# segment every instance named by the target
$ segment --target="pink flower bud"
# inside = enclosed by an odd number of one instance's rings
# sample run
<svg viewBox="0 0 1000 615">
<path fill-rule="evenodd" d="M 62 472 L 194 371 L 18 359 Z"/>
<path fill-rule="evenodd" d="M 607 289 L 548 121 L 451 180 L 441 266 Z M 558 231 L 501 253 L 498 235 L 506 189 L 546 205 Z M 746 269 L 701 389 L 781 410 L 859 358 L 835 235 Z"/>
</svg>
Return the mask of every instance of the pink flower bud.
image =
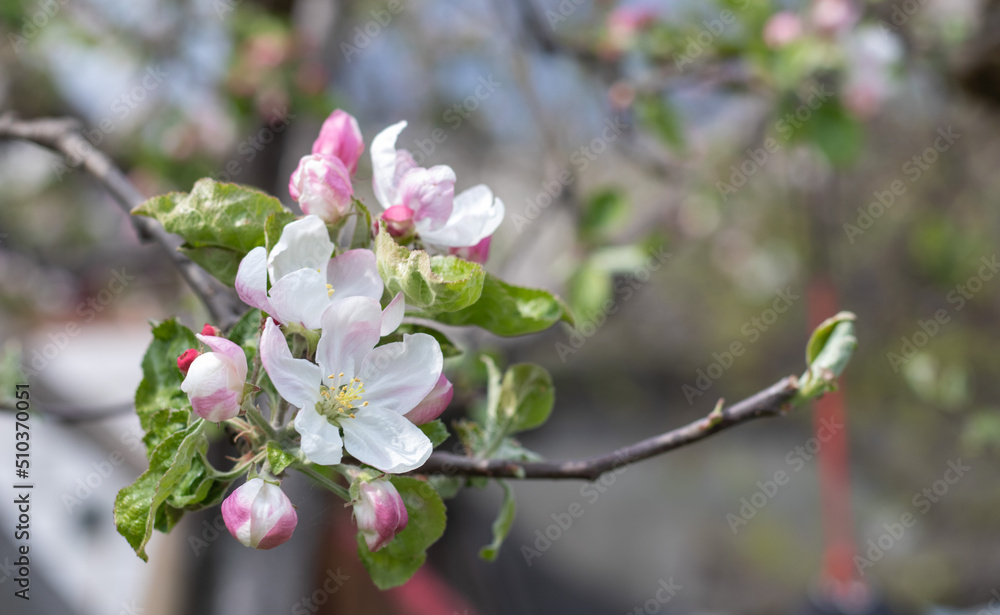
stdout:
<svg viewBox="0 0 1000 615">
<path fill-rule="evenodd" d="M 765 24 L 763 32 L 763 40 L 767 46 L 776 49 L 787 45 L 798 39 L 802 34 L 802 20 L 795 14 L 788 11 L 782 11 L 771 16 Z"/>
<path fill-rule="evenodd" d="M 320 133 L 313 145 L 312 153 L 337 157 L 353 176 L 356 170 L 358 161 L 364 150 L 364 143 L 356 118 L 338 108 L 325 120 L 321 128 Z"/>
<path fill-rule="evenodd" d="M 289 191 L 292 198 L 299 203 L 302 210 L 306 215 L 314 214 L 330 224 L 339 221 L 350 209 L 353 190 L 347 169 L 340 159 L 330 155 L 320 154 L 312 154 L 301 159 L 298 166 L 291 176 L 289 184 Z"/>
<path fill-rule="evenodd" d="M 421 425 L 435 419 L 445 410 L 452 400 L 454 392 L 452 383 L 442 373 L 433 389 L 418 405 L 404 415 L 408 419 L 416 425 Z"/>
<path fill-rule="evenodd" d="M 289 499 L 277 485 L 267 482 L 260 478 L 253 478 L 237 489 L 223 502 L 221 509 L 225 525 L 232 535 L 244 546 L 265 550 L 273 548 L 285 542 L 291 537 L 297 523 L 297 514 Z"/>
<path fill-rule="evenodd" d="M 218 328 L 206 323 L 203 328 L 201 332 L 202 335 L 211 336 L 221 336 L 221 332 Z"/>
<path fill-rule="evenodd" d="M 395 487 L 389 480 L 381 479 L 360 484 L 359 489 L 359 499 L 353 502 L 356 523 L 370 551 L 376 551 L 389 544 L 396 534 L 406 528 L 408 520 L 408 514 L 402 499 Z"/>
<path fill-rule="evenodd" d="M 178 367 L 182 374 L 187 375 L 191 364 L 201 353 L 193 348 L 187 350 L 178 357 L 177 362 Z"/>
<path fill-rule="evenodd" d="M 484 264 L 488 261 L 492 237 L 491 235 L 483 239 L 477 244 L 473 246 L 457 248 L 450 248 L 449 253 L 463 259 L 482 264 Z"/>
<path fill-rule="evenodd" d="M 394 237 L 401 237 L 410 234 L 414 229 L 413 217 L 415 211 L 405 205 L 395 205 L 390 207 L 383 213 L 382 217 L 386 224 L 387 231 Z"/>
<path fill-rule="evenodd" d="M 217 422 L 233 418 L 239 414 L 248 368 L 245 354 L 241 347 L 225 338 L 198 334 L 197 338 L 212 350 L 191 358 L 191 351 L 185 352 L 178 360 L 178 366 L 185 375 L 180 387 L 188 396 L 195 413 L 200 417 L 210 421 Z M 184 358 L 187 370 L 181 363 Z"/>
</svg>

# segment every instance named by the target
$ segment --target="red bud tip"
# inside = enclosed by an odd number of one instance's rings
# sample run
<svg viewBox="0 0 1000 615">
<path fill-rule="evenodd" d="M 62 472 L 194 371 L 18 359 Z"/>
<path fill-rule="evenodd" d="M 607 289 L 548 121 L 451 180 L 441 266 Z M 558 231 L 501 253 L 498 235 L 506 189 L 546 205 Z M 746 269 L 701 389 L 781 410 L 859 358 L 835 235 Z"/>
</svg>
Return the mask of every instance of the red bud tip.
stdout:
<svg viewBox="0 0 1000 615">
<path fill-rule="evenodd" d="M 201 332 L 202 335 L 213 336 L 217 336 L 215 337 L 221 336 L 221 332 L 218 328 L 206 323 L 203 328 Z"/>
<path fill-rule="evenodd" d="M 197 350 L 192 348 L 187 350 L 178 357 L 177 364 L 180 371 L 186 376 L 191 364 L 201 353 Z"/>
</svg>

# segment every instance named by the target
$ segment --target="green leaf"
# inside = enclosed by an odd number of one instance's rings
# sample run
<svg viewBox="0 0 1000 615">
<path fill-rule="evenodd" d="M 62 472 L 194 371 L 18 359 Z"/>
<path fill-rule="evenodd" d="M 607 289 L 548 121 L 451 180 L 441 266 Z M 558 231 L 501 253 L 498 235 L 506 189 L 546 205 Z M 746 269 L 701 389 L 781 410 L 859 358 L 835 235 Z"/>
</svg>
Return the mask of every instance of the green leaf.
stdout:
<svg viewBox="0 0 1000 615">
<path fill-rule="evenodd" d="M 606 304 L 613 295 L 613 279 L 611 273 L 595 265 L 592 259 L 586 259 L 579 267 L 568 282 L 568 298 L 574 313 L 584 319 L 593 319 L 600 315 Z"/>
<path fill-rule="evenodd" d="M 397 244 L 388 233 L 383 231 L 376 236 L 375 245 L 378 269 L 390 296 L 400 292 L 404 293 L 407 306 L 430 313 L 451 312 L 467 307 L 479 300 L 486 274 L 481 265 L 451 256 L 430 256 L 422 250 L 411 250 Z"/>
<path fill-rule="evenodd" d="M 598 191 L 587 200 L 579 225 L 581 237 L 587 241 L 596 241 L 605 237 L 612 232 L 622 223 L 628 219 L 629 205 L 626 195 L 623 191 L 611 188 Z"/>
<path fill-rule="evenodd" d="M 439 418 L 418 426 L 423 433 L 429 438 L 434 449 L 449 438 L 450 434 L 443 422 Z"/>
<path fill-rule="evenodd" d="M 427 316 L 443 324 L 458 326 L 474 325 L 501 336 L 516 336 L 539 332 L 548 328 L 561 320 L 574 324 L 573 316 L 568 306 L 558 297 L 544 290 L 527 288 L 510 285 L 487 273 L 480 298 L 475 304 L 457 311 Z"/>
<path fill-rule="evenodd" d="M 370 248 L 371 244 L 371 239 L 372 219 L 371 214 L 367 207 L 358 199 L 352 198 L 353 203 L 357 212 L 356 222 L 351 241 L 351 249 L 366 248 Z"/>
<path fill-rule="evenodd" d="M 840 105 L 837 98 L 825 100 L 820 99 L 821 105 L 810 117 L 802 122 L 800 131 L 795 136 L 816 145 L 834 167 L 844 167 L 856 160 L 860 153 L 864 144 L 864 131 L 860 122 Z M 794 114 L 803 108 L 810 108 L 796 98 L 792 103 L 795 107 L 788 112 Z"/>
<path fill-rule="evenodd" d="M 446 521 L 445 506 L 435 489 L 427 482 L 408 477 L 392 476 L 391 481 L 401 495 L 408 513 L 408 525 L 387 546 L 376 552 L 369 551 L 363 537 L 358 534 L 358 547 L 359 555 L 376 586 L 383 590 L 401 585 L 411 578 L 425 561 L 427 548 L 439 539 L 444 532 Z"/>
<path fill-rule="evenodd" d="M 506 481 L 498 480 L 497 483 L 503 488 L 503 501 L 499 513 L 492 526 L 493 540 L 490 544 L 482 548 L 479 553 L 480 558 L 489 561 L 495 561 L 504 540 L 511 530 L 516 512 L 516 504 L 513 491 Z"/>
<path fill-rule="evenodd" d="M 635 106 L 639 120 L 649 128 L 663 143 L 678 149 L 684 147 L 684 136 L 681 122 L 676 111 L 662 96 L 656 95 L 638 97 Z"/>
<path fill-rule="evenodd" d="M 825 320 L 816 327 L 811 335 L 806 347 L 806 362 L 807 366 L 813 364 L 826 345 L 835 328 L 840 322 L 857 320 L 853 313 L 844 311 L 837 314 Z"/>
<path fill-rule="evenodd" d="M 451 340 L 442 332 L 433 328 L 418 324 L 404 323 L 397 328 L 394 332 L 386 336 L 382 337 L 379 343 L 380 346 L 388 343 L 402 341 L 404 335 L 419 333 L 425 333 L 430 335 L 438 341 L 445 359 L 455 357 L 461 355 L 463 351 Z"/>
<path fill-rule="evenodd" d="M 182 485 L 200 448 L 208 445 L 202 432 L 206 421 L 198 419 L 182 431 L 177 432 L 164 439 L 150 455 L 150 467 L 133 484 L 122 489 L 116 497 L 114 513 L 117 528 L 144 561 L 149 560 L 144 548 L 151 535 L 162 505 L 178 486 Z M 180 515 L 175 509 L 157 525 L 169 529 L 176 522 Z"/>
<path fill-rule="evenodd" d="M 181 325 L 173 318 L 158 323 L 154 323 L 152 332 L 153 338 L 142 361 L 143 378 L 137 389 L 135 397 L 135 407 L 143 430 L 149 431 L 153 415 L 162 410 L 169 408 L 184 410 L 190 408 L 190 403 L 186 394 L 179 389 L 184 377 L 177 366 L 177 358 L 186 350 L 198 347 L 199 343 L 193 332 Z"/>
<path fill-rule="evenodd" d="M 533 364 L 517 364 L 510 367 L 504 375 L 498 408 L 497 422 L 503 426 L 505 435 L 511 434 L 540 427 L 546 421 L 551 413 L 555 399 L 555 390 L 550 376 L 544 368 Z"/>
<path fill-rule="evenodd" d="M 181 250 L 210 273 L 222 281 L 231 285 L 240 260 L 253 248 L 265 245 L 265 224 L 270 216 L 280 213 L 283 220 L 291 216 L 276 198 L 260 191 L 235 184 L 218 182 L 209 178 L 204 178 L 197 181 L 190 193 L 175 192 L 151 198 L 135 208 L 133 214 L 151 217 L 159 221 L 167 231 L 181 236 L 185 241 Z"/>
<path fill-rule="evenodd" d="M 267 444 L 267 458 L 271 472 L 276 475 L 281 473 L 285 469 L 297 461 L 295 456 L 287 452 L 275 441 L 269 441 Z"/>
<path fill-rule="evenodd" d="M 154 449 L 165 439 L 176 432 L 186 429 L 191 419 L 191 410 L 177 410 L 169 408 L 165 408 L 156 412 L 152 415 L 148 430 L 143 437 L 143 441 L 146 446 L 147 454 L 151 454 Z"/>
</svg>

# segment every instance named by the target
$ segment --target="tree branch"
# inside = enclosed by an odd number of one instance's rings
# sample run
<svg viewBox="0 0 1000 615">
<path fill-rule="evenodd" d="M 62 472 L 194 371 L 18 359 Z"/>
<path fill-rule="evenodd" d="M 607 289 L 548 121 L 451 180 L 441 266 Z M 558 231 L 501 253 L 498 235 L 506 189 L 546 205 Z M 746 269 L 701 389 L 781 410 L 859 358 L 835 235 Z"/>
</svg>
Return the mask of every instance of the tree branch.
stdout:
<svg viewBox="0 0 1000 615">
<path fill-rule="evenodd" d="M 67 118 L 47 118 L 32 120 L 20 120 L 12 113 L 0 114 L 0 139 L 21 139 L 47 148 L 63 155 L 72 166 L 81 166 L 104 186 L 125 212 L 129 213 L 145 199 L 120 169 L 104 154 L 93 146 L 80 132 L 80 124 L 75 120 Z M 243 306 L 230 290 L 207 274 L 192 261 L 176 250 L 172 235 L 151 219 L 140 217 L 131 217 L 140 239 L 147 241 L 152 240 L 162 247 L 187 283 L 206 306 L 214 323 L 225 329 L 235 323 L 243 311 Z"/>
<path fill-rule="evenodd" d="M 579 479 L 593 481 L 608 471 L 665 453 L 707 438 L 726 429 L 758 418 L 784 415 L 788 404 L 799 391 L 798 378 L 789 376 L 769 387 L 741 401 L 681 427 L 602 455 L 586 459 L 557 462 L 520 462 L 505 460 L 482 460 L 436 451 L 422 467 L 412 472 L 416 474 L 440 474 L 456 476 L 481 476 L 497 478 L 542 479 Z"/>
</svg>

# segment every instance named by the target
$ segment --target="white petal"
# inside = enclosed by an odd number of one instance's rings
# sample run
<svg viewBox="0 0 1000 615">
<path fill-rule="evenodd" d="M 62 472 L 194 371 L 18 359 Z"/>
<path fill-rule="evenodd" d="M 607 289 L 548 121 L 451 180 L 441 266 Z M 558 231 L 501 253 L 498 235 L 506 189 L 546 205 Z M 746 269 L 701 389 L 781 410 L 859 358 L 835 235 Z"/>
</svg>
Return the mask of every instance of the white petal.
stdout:
<svg viewBox="0 0 1000 615">
<path fill-rule="evenodd" d="M 368 407 L 355 411 L 355 418 L 346 418 L 341 421 L 344 432 L 344 446 L 350 454 L 360 461 L 388 473 L 399 473 L 413 470 L 421 466 L 431 454 L 433 448 L 430 441 L 422 431 L 408 420 L 393 411 Z"/>
<path fill-rule="evenodd" d="M 426 242 L 443 247 L 462 247 L 473 246 L 496 231 L 503 219 L 505 211 L 504 203 L 498 198 L 494 199 L 491 190 L 486 186 L 481 184 L 467 190 L 456 196 L 451 216 L 442 228 L 434 229 L 428 224 L 416 223 L 417 231 Z"/>
<path fill-rule="evenodd" d="M 251 250 L 241 261 L 235 280 L 235 288 L 242 301 L 265 312 L 270 313 L 271 309 L 267 294 L 267 253 L 265 247 L 258 247 Z"/>
<path fill-rule="evenodd" d="M 374 407 L 389 409 L 403 415 L 415 407 L 427 396 L 437 383 L 443 367 L 443 356 L 438 341 L 428 334 L 405 335 L 403 341 L 380 346 L 366 356 L 357 375 L 365 385 L 364 400 Z"/>
<path fill-rule="evenodd" d="M 318 366 L 307 360 L 293 358 L 283 334 L 273 320 L 269 318 L 262 333 L 260 350 L 263 366 L 279 394 L 296 408 L 313 408 L 319 399 L 319 387 L 322 375 Z"/>
<path fill-rule="evenodd" d="M 270 299 L 273 310 L 270 314 L 283 324 L 298 323 L 309 329 L 319 329 L 322 314 L 332 301 L 326 285 L 326 277 L 312 269 L 300 269 L 283 277 L 271 286 Z"/>
<path fill-rule="evenodd" d="M 308 215 L 285 226 L 277 243 L 273 246 L 268 258 L 268 268 L 272 285 L 286 275 L 303 268 L 319 271 L 325 279 L 327 264 L 334 250 L 334 245 L 331 241 L 325 223 L 317 215 Z"/>
<path fill-rule="evenodd" d="M 377 300 L 381 299 L 383 291 L 383 282 L 378 272 L 375 254 L 371 250 L 361 249 L 347 251 L 332 259 L 329 263 L 327 274 L 327 282 L 333 287 L 334 293 L 331 299 L 335 301 L 352 296 L 364 296 Z"/>
<path fill-rule="evenodd" d="M 338 428 L 317 412 L 313 406 L 299 410 L 294 422 L 295 429 L 301 436 L 301 449 L 309 461 L 321 465 L 335 465 L 341 462 L 343 445 Z"/>
<path fill-rule="evenodd" d="M 354 377 L 362 360 L 378 343 L 382 316 L 379 301 L 366 297 L 350 297 L 334 303 L 323 313 L 321 321 L 322 333 L 317 349 L 316 357 L 325 377 L 344 372 L 346 380 Z M 329 386 L 335 386 L 339 383 L 335 377 Z"/>
<path fill-rule="evenodd" d="M 405 313 L 405 301 L 403 292 L 399 292 L 382 312 L 382 320 L 380 330 L 380 335 L 383 336 L 390 334 L 398 328 L 401 323 Z"/>
<path fill-rule="evenodd" d="M 381 131 L 373 140 L 371 146 L 371 154 L 373 173 L 373 186 L 376 197 L 384 209 L 393 206 L 396 193 L 396 166 L 397 158 L 395 144 L 399 135 L 407 125 L 407 121 L 402 121 Z"/>
<path fill-rule="evenodd" d="M 196 334 L 197 339 L 208 346 L 212 352 L 223 355 L 230 364 L 236 375 L 241 381 L 245 381 L 247 376 L 248 368 L 246 356 L 243 350 L 240 346 L 226 338 L 208 335 Z"/>
</svg>

